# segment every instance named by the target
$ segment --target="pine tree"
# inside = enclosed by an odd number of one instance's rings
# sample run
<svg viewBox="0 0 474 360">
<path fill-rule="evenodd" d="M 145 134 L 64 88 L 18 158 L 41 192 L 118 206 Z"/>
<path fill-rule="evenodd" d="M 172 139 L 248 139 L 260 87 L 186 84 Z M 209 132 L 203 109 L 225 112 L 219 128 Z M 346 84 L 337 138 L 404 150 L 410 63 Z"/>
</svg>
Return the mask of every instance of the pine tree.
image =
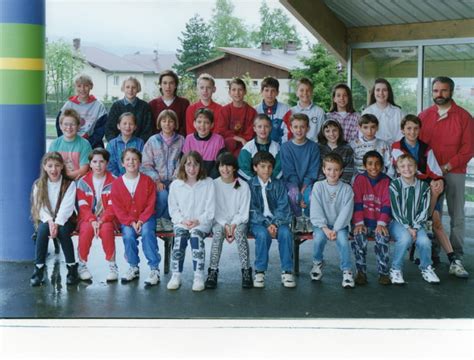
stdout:
<svg viewBox="0 0 474 360">
<path fill-rule="evenodd" d="M 249 39 L 249 32 L 242 19 L 233 16 L 234 6 L 231 0 L 216 0 L 215 6 L 210 24 L 213 40 L 214 47 L 249 47 L 250 44 Z"/>
</svg>

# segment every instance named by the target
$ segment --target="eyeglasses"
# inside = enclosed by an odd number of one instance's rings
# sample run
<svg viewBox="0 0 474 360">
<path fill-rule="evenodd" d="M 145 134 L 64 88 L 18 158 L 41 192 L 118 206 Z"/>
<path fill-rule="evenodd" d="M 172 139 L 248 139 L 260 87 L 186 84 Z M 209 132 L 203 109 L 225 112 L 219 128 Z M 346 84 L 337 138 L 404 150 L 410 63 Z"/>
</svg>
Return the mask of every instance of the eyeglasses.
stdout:
<svg viewBox="0 0 474 360">
<path fill-rule="evenodd" d="M 71 128 L 79 126 L 75 123 L 63 123 L 62 126 L 66 128 Z"/>
</svg>

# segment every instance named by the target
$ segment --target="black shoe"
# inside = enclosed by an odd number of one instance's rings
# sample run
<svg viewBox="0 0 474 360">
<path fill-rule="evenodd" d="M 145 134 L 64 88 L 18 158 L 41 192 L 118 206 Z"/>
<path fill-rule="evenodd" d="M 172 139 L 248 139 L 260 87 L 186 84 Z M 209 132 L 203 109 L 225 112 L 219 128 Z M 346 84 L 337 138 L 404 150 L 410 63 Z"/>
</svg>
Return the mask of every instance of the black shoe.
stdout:
<svg viewBox="0 0 474 360">
<path fill-rule="evenodd" d="M 56 254 L 60 254 L 60 243 L 58 239 L 56 238 L 53 239 L 54 249 L 54 253 Z"/>
<path fill-rule="evenodd" d="M 208 289 L 214 289 L 217 287 L 218 269 L 213 269 L 209 268 L 208 271 L 208 276 L 205 282 L 205 288 Z"/>
<path fill-rule="evenodd" d="M 75 285 L 78 281 L 78 264 L 76 263 L 73 265 L 67 265 L 67 271 L 68 269 L 66 280 L 66 284 L 69 285 Z"/>
<path fill-rule="evenodd" d="M 44 266 L 40 268 L 36 266 L 33 274 L 30 280 L 30 284 L 34 287 L 39 286 L 44 282 L 44 272 L 45 266 L 43 265 Z"/>
<path fill-rule="evenodd" d="M 247 269 L 242 269 L 242 288 L 247 288 L 245 289 L 253 288 L 252 269 L 251 267 Z"/>
</svg>

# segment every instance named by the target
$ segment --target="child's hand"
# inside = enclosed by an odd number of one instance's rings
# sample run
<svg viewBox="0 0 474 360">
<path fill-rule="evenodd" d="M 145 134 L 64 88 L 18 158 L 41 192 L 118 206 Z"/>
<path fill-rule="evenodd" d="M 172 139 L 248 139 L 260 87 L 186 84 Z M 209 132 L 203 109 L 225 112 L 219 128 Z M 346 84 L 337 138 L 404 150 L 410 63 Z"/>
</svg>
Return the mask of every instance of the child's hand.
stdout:
<svg viewBox="0 0 474 360">
<path fill-rule="evenodd" d="M 417 237 L 417 230 L 412 228 L 408 228 L 408 230 L 411 236 L 412 236 L 413 242 L 415 242 Z"/>
<path fill-rule="evenodd" d="M 100 222 L 96 221 L 92 221 L 91 224 L 92 227 L 94 231 L 94 236 L 97 237 L 98 235 L 99 230 L 100 226 Z"/>
<path fill-rule="evenodd" d="M 434 195 L 440 195 L 444 189 L 444 185 L 443 180 L 439 179 L 441 180 L 435 180 L 431 181 L 430 186 L 431 190 Z"/>
<path fill-rule="evenodd" d="M 136 222 L 132 222 L 132 224 L 131 224 L 133 228 L 137 234 L 140 234 L 142 225 L 142 222 L 140 221 Z"/>
<path fill-rule="evenodd" d="M 48 222 L 50 233 L 50 238 L 52 238 L 53 239 L 57 237 L 58 233 L 58 226 L 57 224 L 52 221 L 54 220 L 49 220 Z"/>
<path fill-rule="evenodd" d="M 238 136 L 234 136 L 233 139 L 236 141 L 241 143 L 243 147 L 247 142 L 244 138 Z"/>
<path fill-rule="evenodd" d="M 366 233 L 367 231 L 367 229 L 364 224 L 359 224 L 361 225 L 356 225 L 353 231 L 354 235 L 363 234 L 361 233 Z"/>
<path fill-rule="evenodd" d="M 156 188 L 158 192 L 161 191 L 163 191 L 165 188 L 165 184 L 164 184 L 159 180 L 157 180 L 156 183 Z"/>
<path fill-rule="evenodd" d="M 278 229 L 276 225 L 274 224 L 272 224 L 268 226 L 267 229 L 270 234 L 272 238 L 276 238 Z"/>
<path fill-rule="evenodd" d="M 305 209 L 306 207 L 307 209 L 307 204 L 303 201 L 305 200 L 301 200 L 299 204 L 301 208 Z"/>
<path fill-rule="evenodd" d="M 227 224 L 225 225 L 226 239 L 228 243 L 232 243 L 234 240 L 234 233 L 236 224 L 235 226 L 235 224 L 229 225 L 231 224 Z"/>
<path fill-rule="evenodd" d="M 329 240 L 334 240 L 332 239 L 333 235 L 333 230 L 332 230 L 327 227 L 323 227 L 322 229 L 324 233 Z"/>
<path fill-rule="evenodd" d="M 377 225 L 376 229 L 375 230 L 376 233 L 379 234 L 380 234 L 384 236 L 388 236 L 389 234 L 389 232 L 386 226 L 381 225 Z"/>
<path fill-rule="evenodd" d="M 190 229 L 192 226 L 193 222 L 190 220 L 185 220 L 180 223 L 186 227 L 186 228 Z"/>
</svg>

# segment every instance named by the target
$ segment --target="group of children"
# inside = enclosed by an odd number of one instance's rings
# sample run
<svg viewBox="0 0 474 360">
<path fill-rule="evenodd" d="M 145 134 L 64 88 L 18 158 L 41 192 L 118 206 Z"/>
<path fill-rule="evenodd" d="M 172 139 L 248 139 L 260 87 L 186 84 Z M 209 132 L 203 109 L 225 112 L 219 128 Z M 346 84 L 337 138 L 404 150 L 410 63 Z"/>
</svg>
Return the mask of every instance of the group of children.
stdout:
<svg viewBox="0 0 474 360">
<path fill-rule="evenodd" d="M 401 121 L 382 113 L 383 123 L 369 111 L 361 116 L 354 111 L 350 89 L 344 84 L 336 85 L 332 93 L 333 103 L 328 114 L 312 103 L 313 84 L 307 79 L 300 79 L 297 84 L 298 105 L 290 109 L 278 100 L 279 82 L 271 77 L 263 80 L 261 90 L 263 101 L 254 109 L 243 100 L 246 92 L 245 84 L 240 78 L 230 81 L 229 94 L 233 102 L 223 107 L 211 100 L 216 86 L 211 75 L 201 75 L 197 81 L 200 102 L 190 105 L 176 95 L 178 77 L 171 70 L 160 75 L 161 97 L 152 101 L 148 110 L 157 121 L 152 129 L 137 108 L 146 107 L 136 96 L 141 86 L 136 79 L 127 79 L 123 85 L 125 96 L 117 106 L 124 112 L 115 115 L 115 126 L 109 126 L 111 119 L 90 125 L 88 129 L 108 124 L 107 151 L 99 146 L 92 151 L 90 136 L 81 136 L 82 114 L 65 105 L 57 119 L 62 135 L 52 143 L 42 161 L 41 174 L 32 191 L 32 216 L 37 228 L 35 270 L 30 282 L 35 287 L 43 282 L 48 238 L 58 238 L 65 255 L 68 269 L 67 284 L 91 279 L 92 275 L 87 267 L 88 253 L 94 238 L 100 238 L 109 266 L 107 281 L 117 281 L 118 273 L 115 257 L 115 231 L 121 229 L 129 269 L 122 278 L 124 284 L 139 277 L 138 239 L 151 270 L 145 283 L 150 286 L 158 284 L 160 257 L 155 230 L 175 231 L 171 268 L 172 275 L 167 287 L 171 290 L 180 288 L 186 246 L 190 242 L 194 273 L 193 291 L 216 288 L 223 241 L 236 242 L 242 270 L 242 288 L 264 287 L 271 239 L 278 239 L 281 266 L 281 282 L 286 287 L 296 287 L 293 271 L 293 232 L 313 232 L 314 246 L 311 280 L 321 280 L 326 240 L 335 241 L 339 253 L 343 288 L 367 284 L 366 254 L 368 237 L 374 237 L 379 284 L 403 284 L 403 260 L 407 249 L 414 242 L 419 252 L 422 277 L 430 283 L 439 283 L 431 262 L 431 242 L 426 231 L 428 219 L 432 219 L 434 231 L 450 260 L 450 273 L 460 277 L 469 276 L 455 256 L 442 226 L 439 197 L 443 191 L 442 173 L 429 147 L 417 139 L 421 123 L 415 115 L 406 115 Z M 379 81 L 373 86 L 374 104 L 384 103 L 394 113 L 393 96 L 389 82 Z M 81 76 L 76 83 L 77 95 L 71 102 L 89 105 L 97 100 L 88 94 L 93 84 L 87 76 Z M 212 233 L 213 238 L 207 279 L 205 275 L 204 239 Z M 247 231 L 255 237 L 255 275 L 252 280 Z M 76 226 L 79 232 L 78 248 L 79 262 L 75 261 L 71 235 Z M 389 238 L 395 241 L 393 260 L 389 267 Z M 396 120 L 404 137 L 400 139 L 391 128 Z M 388 129 L 386 133 L 394 137 L 383 140 L 378 137 L 379 129 Z M 356 277 L 352 275 L 351 247 L 356 261 Z M 73 217 L 77 207 L 77 224 Z"/>
</svg>

